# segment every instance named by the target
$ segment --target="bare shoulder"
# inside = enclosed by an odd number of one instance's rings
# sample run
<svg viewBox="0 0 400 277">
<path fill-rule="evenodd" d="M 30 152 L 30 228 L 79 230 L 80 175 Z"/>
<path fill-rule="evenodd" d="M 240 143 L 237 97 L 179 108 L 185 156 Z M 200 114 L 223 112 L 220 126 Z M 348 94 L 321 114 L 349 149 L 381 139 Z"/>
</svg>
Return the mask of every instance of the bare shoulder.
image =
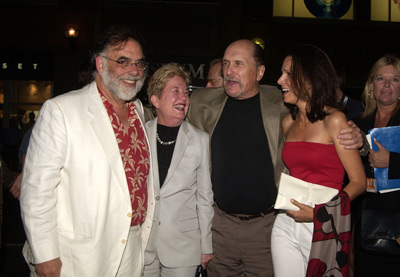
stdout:
<svg viewBox="0 0 400 277">
<path fill-rule="evenodd" d="M 346 128 L 349 126 L 347 122 L 347 119 L 344 113 L 336 109 L 331 109 L 329 115 L 325 117 L 324 122 L 325 126 L 328 130 L 340 128 L 341 129 Z"/>
</svg>

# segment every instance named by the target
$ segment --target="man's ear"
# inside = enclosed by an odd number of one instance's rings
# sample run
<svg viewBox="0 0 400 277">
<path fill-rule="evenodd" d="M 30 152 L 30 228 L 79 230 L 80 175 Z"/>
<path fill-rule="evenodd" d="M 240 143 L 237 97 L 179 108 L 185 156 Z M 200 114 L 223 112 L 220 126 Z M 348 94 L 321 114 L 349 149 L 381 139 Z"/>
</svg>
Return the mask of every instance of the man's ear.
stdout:
<svg viewBox="0 0 400 277">
<path fill-rule="evenodd" d="M 155 108 L 159 108 L 159 99 L 156 95 L 152 95 L 150 99 L 150 100 L 152 104 Z"/>
<path fill-rule="evenodd" d="M 265 72 L 265 66 L 263 65 L 261 65 L 257 67 L 257 81 L 260 81 L 262 79 Z"/>
<path fill-rule="evenodd" d="M 104 69 L 105 65 L 102 57 L 101 56 L 97 56 L 95 62 L 96 60 L 96 68 L 97 72 L 101 75 L 101 74 Z"/>
</svg>

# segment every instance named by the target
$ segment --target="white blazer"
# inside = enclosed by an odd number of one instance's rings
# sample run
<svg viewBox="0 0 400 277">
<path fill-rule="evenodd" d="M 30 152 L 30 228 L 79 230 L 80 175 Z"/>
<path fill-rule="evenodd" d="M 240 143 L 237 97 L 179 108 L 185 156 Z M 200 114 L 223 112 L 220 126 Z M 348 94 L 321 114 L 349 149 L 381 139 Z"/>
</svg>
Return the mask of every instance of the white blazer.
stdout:
<svg viewBox="0 0 400 277">
<path fill-rule="evenodd" d="M 184 121 L 179 130 L 170 166 L 164 183 L 160 190 L 158 166 L 156 134 L 157 130 L 157 118 L 146 123 L 152 154 L 152 163 L 154 178 L 154 189 L 156 197 L 156 206 L 150 238 L 145 254 L 145 265 L 152 264 L 157 252 L 161 263 L 167 267 L 182 267 L 199 265 L 201 261 L 201 254 L 212 254 L 212 247 L 211 223 L 214 213 L 213 206 L 213 196 L 209 166 L 209 145 L 208 134 L 198 129 Z"/>
<path fill-rule="evenodd" d="M 99 95 L 95 81 L 81 89 L 56 97 L 45 102 L 33 130 L 24 168 L 21 196 L 21 211 L 29 247 L 25 247 L 24 252 L 26 260 L 34 264 L 60 257 L 62 262 L 61 276 L 116 276 L 130 228 L 132 209 L 125 173 L 115 135 L 108 115 Z M 148 179 L 148 198 L 147 217 L 142 227 L 142 250 L 146 247 L 153 219 L 154 207 L 154 195 L 152 181 L 151 165 Z M 140 119 L 143 124 L 143 107 L 138 99 L 135 103 Z"/>
</svg>

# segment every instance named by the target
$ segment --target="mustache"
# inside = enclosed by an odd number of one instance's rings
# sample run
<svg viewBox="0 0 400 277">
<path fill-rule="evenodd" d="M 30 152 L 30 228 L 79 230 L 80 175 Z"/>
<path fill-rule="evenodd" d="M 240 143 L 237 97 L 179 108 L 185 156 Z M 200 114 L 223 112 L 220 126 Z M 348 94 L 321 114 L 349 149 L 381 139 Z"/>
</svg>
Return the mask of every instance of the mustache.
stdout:
<svg viewBox="0 0 400 277">
<path fill-rule="evenodd" d="M 224 83 L 226 83 L 228 81 L 233 81 L 238 83 L 241 84 L 241 81 L 238 79 L 237 79 L 230 77 L 225 77 L 224 79 Z"/>
<path fill-rule="evenodd" d="M 118 81 L 123 80 L 138 81 L 142 80 L 146 77 L 141 78 L 140 76 L 120 76 L 119 78 L 118 76 Z"/>
</svg>

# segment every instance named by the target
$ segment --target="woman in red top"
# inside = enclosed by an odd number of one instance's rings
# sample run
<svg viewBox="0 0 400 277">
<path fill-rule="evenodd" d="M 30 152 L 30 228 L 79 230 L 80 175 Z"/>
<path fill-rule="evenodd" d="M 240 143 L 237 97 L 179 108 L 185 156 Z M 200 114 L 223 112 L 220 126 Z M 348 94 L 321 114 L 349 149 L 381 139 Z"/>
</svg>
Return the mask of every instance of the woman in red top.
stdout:
<svg viewBox="0 0 400 277">
<path fill-rule="evenodd" d="M 349 127 L 347 120 L 338 102 L 337 90 L 339 86 L 334 68 L 328 56 L 318 47 L 310 45 L 297 45 L 289 53 L 284 60 L 282 68 L 282 76 L 277 80 L 283 91 L 284 102 L 289 105 L 290 113 L 284 117 L 282 123 L 285 140 L 284 148 L 282 153 L 283 159 L 290 172 L 290 175 L 308 182 L 341 190 L 345 170 L 347 173 L 350 181 L 344 190 L 352 201 L 365 190 L 365 176 L 359 153 L 355 150 L 346 150 L 340 145 L 337 136 L 340 130 Z M 293 199 L 293 204 L 298 207 L 300 211 L 283 211 L 277 216 L 272 233 L 272 252 L 275 276 L 305 276 L 310 252 L 313 232 L 313 207 L 298 202 Z"/>
</svg>

